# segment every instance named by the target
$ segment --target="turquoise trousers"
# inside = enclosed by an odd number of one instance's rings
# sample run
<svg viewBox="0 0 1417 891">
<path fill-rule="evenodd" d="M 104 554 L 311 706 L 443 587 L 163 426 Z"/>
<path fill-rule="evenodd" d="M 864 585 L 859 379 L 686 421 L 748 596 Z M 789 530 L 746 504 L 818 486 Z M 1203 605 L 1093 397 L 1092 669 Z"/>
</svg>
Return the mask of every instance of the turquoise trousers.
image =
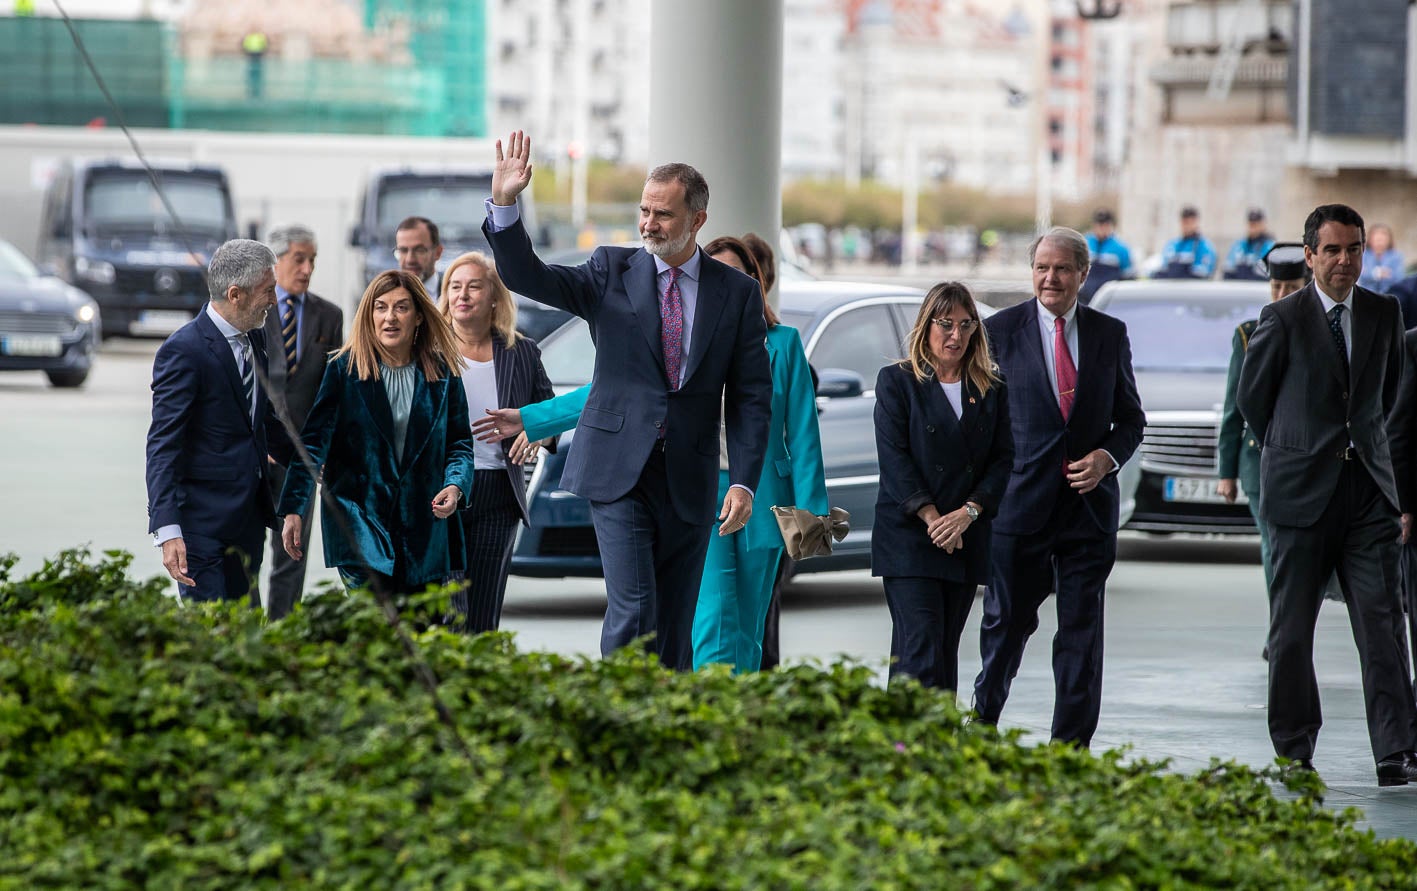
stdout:
<svg viewBox="0 0 1417 891">
<path fill-rule="evenodd" d="M 693 626 L 693 665 L 696 670 L 708 664 L 729 664 L 735 674 L 759 670 L 761 666 L 763 631 L 778 566 L 785 548 L 751 549 L 746 547 L 747 537 L 743 531 L 720 537 L 716 523 L 712 528 Z M 728 474 L 720 471 L 719 504 L 729 489 Z M 767 512 L 766 521 L 774 522 L 770 511 L 756 507 L 750 522 L 764 522 L 758 515 L 759 508 Z"/>
</svg>

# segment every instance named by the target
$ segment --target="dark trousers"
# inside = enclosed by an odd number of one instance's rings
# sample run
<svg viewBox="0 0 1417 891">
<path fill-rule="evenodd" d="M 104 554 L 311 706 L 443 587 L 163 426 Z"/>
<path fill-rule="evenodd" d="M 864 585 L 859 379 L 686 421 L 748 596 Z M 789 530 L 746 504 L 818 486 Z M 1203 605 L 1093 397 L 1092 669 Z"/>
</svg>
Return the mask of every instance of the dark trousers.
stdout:
<svg viewBox="0 0 1417 891">
<path fill-rule="evenodd" d="M 652 452 L 635 486 L 624 497 L 610 502 L 591 502 L 591 512 L 602 560 L 608 603 L 601 638 L 602 655 L 607 655 L 645 635 L 655 635 L 649 646 L 667 668 L 685 671 L 692 669 L 692 628 L 712 522 L 688 523 L 679 518 L 670 501 L 664 454 L 658 448 Z"/>
<path fill-rule="evenodd" d="M 201 602 L 249 600 L 253 608 L 260 608 L 260 596 L 257 582 L 261 566 L 266 528 L 254 521 L 235 541 L 222 541 L 190 533 L 184 534 L 184 543 L 187 549 L 188 575 L 195 581 L 195 586 L 178 585 L 181 599 Z"/>
<path fill-rule="evenodd" d="M 453 599 L 454 610 L 464 617 L 464 629 L 472 633 L 498 630 L 517 525 L 522 518 L 507 472 L 501 469 L 475 470 L 470 504 L 459 514 L 463 527 L 465 551 L 465 582 Z"/>
<path fill-rule="evenodd" d="M 1274 580 L 1271 590 L 1268 715 L 1270 734 L 1277 755 L 1293 759 L 1312 758 L 1322 717 L 1313 661 L 1315 626 L 1327 579 L 1335 570 L 1344 594 L 1360 662 L 1369 735 L 1375 760 L 1417 747 L 1417 725 L 1398 587 L 1399 517 L 1360 462 L 1345 461 L 1329 504 L 1314 526 L 1296 527 L 1270 523 Z"/>
<path fill-rule="evenodd" d="M 766 671 L 777 667 L 781 661 L 780 642 L 780 614 L 783 591 L 791 576 L 795 562 L 784 553 L 779 563 L 767 614 L 765 618 L 762 652 L 761 670 Z"/>
<path fill-rule="evenodd" d="M 1105 584 L 1116 558 L 1116 534 L 1100 534 L 1075 493 L 1069 490 L 1061 494 L 1054 515 L 1038 534 L 1017 537 L 994 530 L 991 551 L 993 573 L 985 597 L 980 647 L 983 667 L 975 683 L 974 705 L 982 721 L 997 723 L 1020 665 L 1027 639 L 1038 628 L 1038 611 L 1049 594 L 1055 592 L 1058 626 L 1053 643 L 1055 701 L 1051 732 L 1053 739 L 1089 745 L 1100 715 L 1104 638 L 1103 615 Z"/>
<path fill-rule="evenodd" d="M 314 506 L 317 499 L 310 499 L 306 511 L 301 515 L 303 535 L 307 538 L 306 559 L 295 560 L 284 550 L 280 529 L 273 530 L 270 537 L 271 551 L 271 568 L 267 604 L 267 614 L 273 620 L 285 617 L 302 598 L 309 550 L 309 539 Z M 270 465 L 268 477 L 274 503 L 279 503 L 287 472 L 286 466 Z"/>
<path fill-rule="evenodd" d="M 958 652 L 961 635 L 976 594 L 977 585 L 931 578 L 909 577 L 884 577 L 883 584 L 893 623 L 890 675 L 892 679 L 902 675 L 914 677 L 924 686 L 952 690 L 958 689 Z"/>
</svg>

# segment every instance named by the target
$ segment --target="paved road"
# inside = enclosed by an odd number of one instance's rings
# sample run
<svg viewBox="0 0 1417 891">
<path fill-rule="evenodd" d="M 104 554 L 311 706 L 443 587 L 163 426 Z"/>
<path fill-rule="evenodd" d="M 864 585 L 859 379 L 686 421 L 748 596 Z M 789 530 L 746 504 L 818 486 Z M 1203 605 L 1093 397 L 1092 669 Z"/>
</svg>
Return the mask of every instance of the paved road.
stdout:
<svg viewBox="0 0 1417 891">
<path fill-rule="evenodd" d="M 1100 747 L 1131 745 L 1138 757 L 1170 758 L 1177 769 L 1195 770 L 1220 757 L 1262 766 L 1272 759 L 1265 724 L 1266 665 L 1258 658 L 1266 619 L 1256 546 L 1251 542 L 1172 542 L 1125 536 L 1108 595 L 1105 704 L 1096 743 Z M 154 342 L 120 340 L 107 345 L 89 385 L 77 392 L 51 389 L 39 373 L 0 374 L 0 468 L 5 469 L 0 493 L 9 509 L 0 521 L 0 550 L 19 553 L 23 572 L 63 547 L 89 542 L 95 549 L 122 548 L 137 553 L 136 572 L 159 575 L 161 563 L 146 534 L 143 453 L 150 406 L 148 386 Z M 1326 717 L 1316 762 L 1335 806 L 1358 806 L 1379 834 L 1417 838 L 1417 787 L 1377 790 L 1367 743 L 1355 649 L 1342 608 L 1327 603 L 1319 621 L 1317 663 Z M 790 587 L 782 624 L 784 654 L 788 660 L 854 658 L 884 671 L 891 629 L 879 585 L 863 572 L 803 576 Z M 598 580 L 512 579 L 503 626 L 516 634 L 521 647 L 593 656 L 597 649 L 604 590 Z M 1046 739 L 1051 707 L 1049 640 L 1055 624 L 1048 610 L 1028 652 L 1003 720 Z M 961 654 L 961 678 L 972 678 L 978 668 L 976 605 Z M 334 580 L 316 549 L 312 578 Z"/>
</svg>

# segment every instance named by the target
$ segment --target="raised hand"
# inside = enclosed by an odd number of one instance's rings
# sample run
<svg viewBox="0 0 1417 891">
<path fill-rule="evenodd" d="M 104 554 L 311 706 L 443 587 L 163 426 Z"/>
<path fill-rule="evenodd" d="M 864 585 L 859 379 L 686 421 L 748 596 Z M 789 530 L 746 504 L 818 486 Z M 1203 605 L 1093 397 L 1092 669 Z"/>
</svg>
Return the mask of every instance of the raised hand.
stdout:
<svg viewBox="0 0 1417 891">
<path fill-rule="evenodd" d="M 502 140 L 496 141 L 496 161 L 493 173 L 491 195 L 494 205 L 509 206 L 515 203 L 517 196 L 529 185 L 532 175 L 532 165 L 530 161 L 530 139 L 518 129 L 508 136 L 505 154 Z"/>
</svg>

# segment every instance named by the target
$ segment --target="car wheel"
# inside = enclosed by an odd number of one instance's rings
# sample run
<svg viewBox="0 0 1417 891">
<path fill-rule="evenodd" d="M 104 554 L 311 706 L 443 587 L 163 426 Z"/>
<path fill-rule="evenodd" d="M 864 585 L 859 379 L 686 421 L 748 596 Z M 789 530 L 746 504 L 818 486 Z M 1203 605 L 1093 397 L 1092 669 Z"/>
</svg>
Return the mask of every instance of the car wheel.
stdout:
<svg viewBox="0 0 1417 891">
<path fill-rule="evenodd" d="M 89 374 L 89 368 L 79 370 L 47 371 L 46 374 L 52 386 L 59 388 L 77 388 L 83 385 Z"/>
</svg>

